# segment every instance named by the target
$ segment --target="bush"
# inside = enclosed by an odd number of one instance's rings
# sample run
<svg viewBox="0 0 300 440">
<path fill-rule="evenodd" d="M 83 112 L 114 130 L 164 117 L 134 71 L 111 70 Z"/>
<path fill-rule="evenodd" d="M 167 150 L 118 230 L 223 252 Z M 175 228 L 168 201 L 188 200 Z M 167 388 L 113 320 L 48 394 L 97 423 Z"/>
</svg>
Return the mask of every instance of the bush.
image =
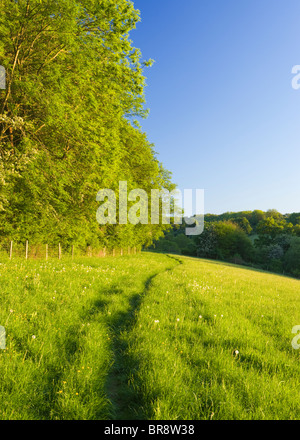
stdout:
<svg viewBox="0 0 300 440">
<path fill-rule="evenodd" d="M 293 237 L 290 241 L 290 246 L 284 257 L 283 262 L 284 267 L 286 271 L 294 275 L 295 276 L 300 277 L 300 238 L 298 237 Z"/>
<path fill-rule="evenodd" d="M 224 259 L 228 259 L 235 256 L 237 254 L 245 261 L 251 261 L 253 257 L 253 246 L 251 241 L 245 232 L 237 225 L 231 222 L 220 222 L 216 224 L 217 244 L 218 250 L 220 255 L 222 255 Z"/>
</svg>

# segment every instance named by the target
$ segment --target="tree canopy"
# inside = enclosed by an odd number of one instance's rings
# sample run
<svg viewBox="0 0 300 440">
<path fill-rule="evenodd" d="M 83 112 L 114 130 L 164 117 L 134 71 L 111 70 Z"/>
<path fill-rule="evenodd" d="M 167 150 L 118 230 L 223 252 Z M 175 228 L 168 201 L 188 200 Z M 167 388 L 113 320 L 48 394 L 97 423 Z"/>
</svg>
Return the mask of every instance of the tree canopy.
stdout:
<svg viewBox="0 0 300 440">
<path fill-rule="evenodd" d="M 87 244 L 113 246 L 150 244 L 168 226 L 154 225 L 98 225 L 96 221 L 96 194 L 102 187 L 117 190 L 119 181 L 127 180 L 129 188 L 142 188 L 150 194 L 151 188 L 173 189 L 170 174 L 157 159 L 154 148 L 140 128 L 137 119 L 146 117 L 144 69 L 152 64 L 152 60 L 142 61 L 141 51 L 134 47 L 129 35 L 140 19 L 139 12 L 130 0 L 44 0 L 0 0 L 0 64 L 6 69 L 6 90 L 0 90 L 0 236 L 18 241 L 23 240 Z"/>
</svg>

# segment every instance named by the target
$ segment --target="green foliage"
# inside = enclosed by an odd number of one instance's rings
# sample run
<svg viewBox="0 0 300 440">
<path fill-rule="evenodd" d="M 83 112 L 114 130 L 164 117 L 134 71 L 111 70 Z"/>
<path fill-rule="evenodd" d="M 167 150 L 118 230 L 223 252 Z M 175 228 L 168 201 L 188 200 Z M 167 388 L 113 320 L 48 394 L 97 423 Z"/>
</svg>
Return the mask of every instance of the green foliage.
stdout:
<svg viewBox="0 0 300 440">
<path fill-rule="evenodd" d="M 233 222 L 235 223 L 248 235 L 250 235 L 253 229 L 252 228 L 249 221 L 246 217 L 239 217 Z"/>
<path fill-rule="evenodd" d="M 204 230 L 200 237 L 196 237 L 197 251 L 197 255 L 201 257 L 212 258 L 217 258 L 218 256 L 217 246 L 216 223 L 207 223 L 205 222 L 204 226 Z"/>
<path fill-rule="evenodd" d="M 217 237 L 218 251 L 223 259 L 227 259 L 237 254 L 247 261 L 249 260 L 252 246 L 251 240 L 247 237 L 246 233 L 235 224 L 231 222 L 218 222 L 215 229 Z"/>
<path fill-rule="evenodd" d="M 150 250 L 154 250 L 158 252 L 174 253 L 176 254 L 189 255 L 191 256 L 196 255 L 196 245 L 194 239 L 190 236 L 185 235 L 185 229 L 187 226 L 183 219 L 182 225 L 176 225 L 171 222 L 172 226 L 171 230 L 168 230 L 162 237 L 155 241 L 152 245 L 147 248 Z"/>
<path fill-rule="evenodd" d="M 96 195 L 101 188 L 117 189 L 119 180 L 127 180 L 130 188 L 141 188 L 150 193 L 151 188 L 172 188 L 169 174 L 158 161 L 152 146 L 145 135 L 131 120 L 146 116 L 144 89 L 145 85 L 144 68 L 151 65 L 152 61 L 142 61 L 140 51 L 132 45 L 129 35 L 141 18 L 130 0 L 87 0 L 41 1 L 37 0 L 12 2 L 8 0 L 0 0 L 0 62 L 7 70 L 7 89 L 0 92 L 0 235 L 17 241 L 28 239 L 32 242 L 55 242 L 110 245 L 137 245 L 148 244 L 161 235 L 163 228 L 158 226 L 132 227 L 99 226 L 96 222 Z"/>
<path fill-rule="evenodd" d="M 242 260 L 247 261 L 251 260 L 253 246 L 251 241 L 243 230 L 235 223 L 228 221 L 222 221 L 220 222 L 215 222 L 209 225 L 205 232 L 197 238 L 198 250 L 198 256 L 215 257 L 224 260 L 228 260 L 239 255 Z"/>
<path fill-rule="evenodd" d="M 184 245 L 175 239 L 179 233 L 184 234 L 184 226 L 176 227 L 163 238 L 155 243 L 156 249 L 167 252 L 176 252 L 175 243 L 179 246 L 179 254 L 224 260 L 238 264 L 247 264 L 278 273 L 287 273 L 300 278 L 300 257 L 297 251 L 297 237 L 300 237 L 300 214 L 296 213 L 283 215 L 274 209 L 266 212 L 256 210 L 233 213 L 226 213 L 219 215 L 206 214 L 204 231 L 200 236 L 192 237 L 186 237 L 186 240 L 190 240 L 189 251 L 184 251 Z M 164 241 L 168 240 L 168 246 Z"/>
<path fill-rule="evenodd" d="M 275 238 L 275 237 L 284 232 L 285 228 L 285 221 L 281 220 L 276 220 L 272 217 L 269 217 L 264 220 L 260 221 L 257 227 L 257 232 L 259 236 L 260 241 L 261 241 L 265 244 L 271 244 Z"/>
<path fill-rule="evenodd" d="M 219 215 L 207 214 L 205 215 L 205 219 L 207 222 L 226 221 L 231 221 L 237 224 L 244 229 L 247 234 L 249 234 L 252 232 L 256 232 L 256 227 L 260 221 L 265 219 L 268 214 L 264 212 L 259 210 L 252 211 L 228 212 Z"/>
<path fill-rule="evenodd" d="M 288 250 L 284 256 L 284 266 L 287 272 L 291 273 L 296 276 L 300 278 L 300 238 L 298 237 L 293 237 L 290 242 L 290 246 Z"/>
</svg>

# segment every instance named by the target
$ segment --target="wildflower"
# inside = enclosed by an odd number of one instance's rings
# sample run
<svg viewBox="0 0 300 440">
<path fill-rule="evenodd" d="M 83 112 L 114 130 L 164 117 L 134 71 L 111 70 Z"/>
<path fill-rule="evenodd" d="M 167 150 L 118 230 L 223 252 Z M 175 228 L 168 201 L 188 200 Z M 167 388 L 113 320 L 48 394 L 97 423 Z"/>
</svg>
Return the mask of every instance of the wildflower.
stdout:
<svg viewBox="0 0 300 440">
<path fill-rule="evenodd" d="M 36 339 L 36 336 L 34 335 L 32 335 L 32 339 Z"/>
<path fill-rule="evenodd" d="M 177 319 L 178 323 L 180 320 L 178 317 Z"/>
<path fill-rule="evenodd" d="M 202 319 L 202 316 L 200 314 L 199 319 Z"/>
<path fill-rule="evenodd" d="M 159 320 L 156 320 L 153 322 L 158 323 L 159 323 Z"/>
</svg>

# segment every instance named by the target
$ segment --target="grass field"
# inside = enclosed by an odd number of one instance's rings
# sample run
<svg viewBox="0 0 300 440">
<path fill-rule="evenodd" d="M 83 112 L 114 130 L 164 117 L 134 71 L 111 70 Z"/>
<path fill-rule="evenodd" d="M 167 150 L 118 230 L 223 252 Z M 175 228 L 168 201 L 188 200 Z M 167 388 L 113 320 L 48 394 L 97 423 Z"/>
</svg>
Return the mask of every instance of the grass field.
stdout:
<svg viewBox="0 0 300 440">
<path fill-rule="evenodd" d="M 6 350 L 0 350 L 0 420 L 88 420 L 95 419 L 118 420 L 131 419 L 164 420 L 299 419 L 300 401 L 300 353 L 291 346 L 293 326 L 300 325 L 300 310 L 299 299 L 300 281 L 275 275 L 211 261 L 149 253 L 115 258 L 36 261 L 0 260 L 0 285 L 1 299 L 0 324 L 6 328 Z"/>
</svg>

